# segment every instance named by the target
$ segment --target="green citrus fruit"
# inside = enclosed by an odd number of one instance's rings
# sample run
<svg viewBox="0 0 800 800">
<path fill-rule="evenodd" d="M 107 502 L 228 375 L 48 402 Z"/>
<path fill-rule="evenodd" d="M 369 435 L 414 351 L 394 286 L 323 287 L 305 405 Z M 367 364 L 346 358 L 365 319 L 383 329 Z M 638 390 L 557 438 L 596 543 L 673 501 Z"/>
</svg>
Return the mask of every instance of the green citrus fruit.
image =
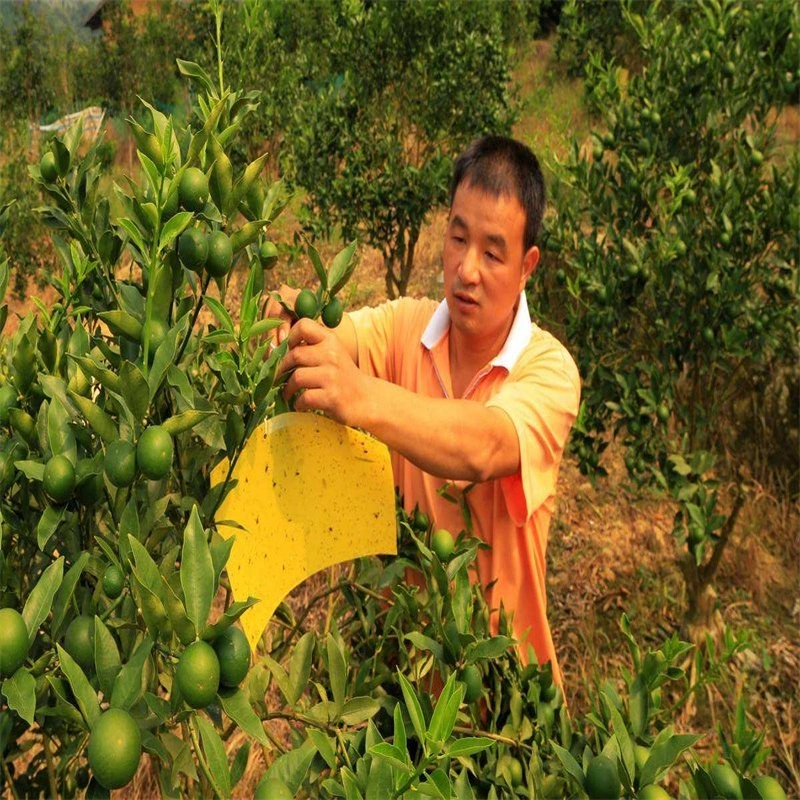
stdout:
<svg viewBox="0 0 800 800">
<path fill-rule="evenodd" d="M 723 64 L 723 73 L 728 76 L 733 76 L 735 72 L 735 63 L 732 61 L 728 61 Z"/>
<path fill-rule="evenodd" d="M 223 277 L 230 271 L 233 255 L 232 246 L 229 238 L 223 231 L 214 231 L 208 237 L 208 253 L 206 261 L 206 269 L 213 277 Z"/>
<path fill-rule="evenodd" d="M 701 543 L 705 537 L 705 531 L 702 525 L 696 523 L 692 523 L 689 525 L 688 536 L 688 541 L 691 545 L 695 546 Z"/>
<path fill-rule="evenodd" d="M 725 230 L 720 236 L 720 243 L 726 248 L 731 242 L 731 235 Z"/>
<path fill-rule="evenodd" d="M 44 490 L 53 502 L 60 504 L 66 503 L 72 496 L 76 485 L 75 469 L 69 459 L 63 455 L 57 455 L 50 458 L 45 467 L 43 481 Z"/>
<path fill-rule="evenodd" d="M 55 154 L 51 151 L 47 151 L 42 157 L 39 164 L 42 177 L 47 183 L 53 183 L 59 177 L 59 172 Z"/>
<path fill-rule="evenodd" d="M 610 759 L 602 755 L 598 755 L 591 760 L 586 771 L 584 787 L 591 800 L 610 800 L 620 797 L 621 786 L 616 767 Z"/>
<path fill-rule="evenodd" d="M 660 786 L 655 784 L 649 784 L 638 791 L 637 796 L 638 800 L 672 800 L 668 792 Z"/>
<path fill-rule="evenodd" d="M 703 329 L 702 333 L 703 339 L 707 344 L 711 344 L 714 342 L 715 336 L 714 332 L 712 328 L 707 326 Z"/>
<path fill-rule="evenodd" d="M 450 558 L 454 550 L 455 541 L 452 535 L 448 530 L 441 529 L 434 532 L 431 538 L 431 548 L 441 562 L 446 563 Z"/>
<path fill-rule="evenodd" d="M 483 689 L 482 677 L 479 669 L 475 664 L 471 664 L 464 667 L 458 675 L 458 679 L 465 684 L 466 690 L 463 698 L 465 703 L 470 704 L 474 702 L 481 696 Z"/>
<path fill-rule="evenodd" d="M 218 657 L 220 668 L 220 685 L 233 688 L 240 684 L 249 671 L 251 651 L 247 638 L 241 629 L 237 627 L 229 627 L 214 640 L 213 647 Z"/>
<path fill-rule="evenodd" d="M 342 303 L 339 299 L 334 297 L 327 302 L 322 310 L 322 320 L 325 326 L 329 328 L 335 328 L 340 324 L 343 314 L 344 308 Z"/>
<path fill-rule="evenodd" d="M 111 708 L 100 716 L 91 731 L 88 748 L 88 757 L 89 765 L 97 782 L 106 789 L 120 788 L 130 782 L 137 770 L 142 752 L 141 735 L 138 727 L 129 713 L 123 709 Z"/>
<path fill-rule="evenodd" d="M 30 444 L 35 443 L 37 438 L 36 431 L 36 422 L 32 416 L 23 410 L 11 406 L 7 411 L 9 421 L 12 427 L 24 440 Z"/>
<path fill-rule="evenodd" d="M 764 160 L 764 156 L 762 152 L 758 150 L 754 150 L 751 152 L 750 159 L 751 163 L 755 166 L 759 166 L 763 164 Z"/>
<path fill-rule="evenodd" d="M 787 796 L 780 784 L 771 776 L 764 775 L 754 779 L 753 783 L 761 796 L 762 800 L 786 800 Z"/>
<path fill-rule="evenodd" d="M 6 384 L 0 388 L 0 424 L 7 424 L 9 420 L 9 415 L 10 409 L 18 406 L 18 395 L 13 386 Z"/>
<path fill-rule="evenodd" d="M 121 569 L 117 566 L 113 564 L 107 567 L 103 575 L 102 584 L 103 590 L 107 597 L 111 599 L 115 599 L 119 597 L 122 591 L 124 584 L 124 575 Z"/>
<path fill-rule="evenodd" d="M 169 326 L 166 321 L 160 318 L 153 318 L 143 327 L 142 338 L 142 344 L 144 344 L 145 337 L 145 333 L 147 333 L 149 344 L 149 357 L 152 359 L 156 351 L 164 341 L 169 330 Z"/>
<path fill-rule="evenodd" d="M 661 422 L 665 422 L 669 420 L 670 414 L 668 406 L 663 403 L 658 406 L 657 411 L 657 417 Z"/>
<path fill-rule="evenodd" d="M 64 650 L 85 670 L 90 669 L 94 663 L 94 617 L 86 615 L 80 615 L 72 620 L 67 629 L 64 640 Z"/>
<path fill-rule="evenodd" d="M 186 648 L 179 660 L 175 675 L 177 684 L 186 703 L 193 708 L 203 708 L 209 705 L 214 699 L 219 688 L 220 676 L 220 664 L 214 649 L 207 643 L 203 641 L 196 641 Z"/>
<path fill-rule="evenodd" d="M 8 677 L 14 674 L 19 667 L 23 664 L 28 651 L 28 631 L 23 618 L 19 612 L 10 608 L 2 608 L 0 612 L 0 677 Z"/>
<path fill-rule="evenodd" d="M 418 508 L 417 508 L 414 514 L 413 525 L 416 530 L 422 532 L 426 532 L 430 527 L 430 520 L 429 516 Z"/>
<path fill-rule="evenodd" d="M 267 270 L 272 269 L 278 261 L 278 250 L 275 244 L 270 241 L 264 241 L 261 245 L 258 253 L 261 264 Z"/>
<path fill-rule="evenodd" d="M 505 769 L 513 788 L 521 785 L 523 776 L 523 769 L 521 763 L 515 758 L 505 753 L 497 762 L 498 771 Z"/>
<path fill-rule="evenodd" d="M 174 452 L 174 445 L 171 435 L 162 426 L 152 425 L 143 432 L 138 441 L 136 448 L 136 463 L 143 474 L 152 480 L 159 480 L 165 478 L 170 473 Z"/>
<path fill-rule="evenodd" d="M 111 483 L 118 488 L 129 486 L 133 482 L 136 472 L 136 449 L 132 443 L 122 438 L 113 442 L 108 446 L 105 457 L 105 473 Z"/>
<path fill-rule="evenodd" d="M 201 272 L 206 262 L 208 254 L 208 243 L 207 238 L 199 228 L 192 227 L 184 231 L 180 236 L 178 240 L 178 253 L 181 263 L 187 268 L 197 272 Z"/>
<path fill-rule="evenodd" d="M 189 211 L 198 212 L 203 210 L 207 201 L 209 192 L 208 182 L 204 173 L 196 167 L 189 167 L 182 176 L 179 185 L 179 194 L 180 204 Z"/>
<path fill-rule="evenodd" d="M 634 752 L 636 769 L 636 773 L 640 773 L 644 766 L 649 756 L 649 748 L 641 745 L 635 745 Z"/>
<path fill-rule="evenodd" d="M 553 700 L 556 696 L 557 690 L 556 684 L 551 682 L 547 685 L 542 687 L 540 696 L 543 701 L 549 702 Z"/>
<path fill-rule="evenodd" d="M 555 274 L 556 282 L 560 285 L 565 285 L 567 277 L 564 269 L 560 268 L 557 269 Z"/>
<path fill-rule="evenodd" d="M 721 796 L 727 800 L 742 800 L 742 792 L 739 778 L 734 770 L 728 764 L 715 764 L 707 770 L 710 779 L 716 790 Z"/>
<path fill-rule="evenodd" d="M 692 189 L 688 189 L 684 194 L 683 200 L 688 206 L 692 206 L 696 203 L 697 197 L 696 192 Z"/>
<path fill-rule="evenodd" d="M 310 289 L 304 289 L 299 292 L 295 301 L 294 310 L 298 319 L 307 318 L 312 318 L 316 317 L 318 310 L 317 300 L 315 294 Z"/>
<path fill-rule="evenodd" d="M 256 787 L 254 795 L 254 800 L 294 800 L 294 795 L 288 787 L 280 780 L 274 777 L 264 776 Z"/>
<path fill-rule="evenodd" d="M 685 255 L 687 251 L 687 247 L 685 243 L 682 239 L 677 239 L 675 242 L 675 252 L 681 256 Z"/>
</svg>

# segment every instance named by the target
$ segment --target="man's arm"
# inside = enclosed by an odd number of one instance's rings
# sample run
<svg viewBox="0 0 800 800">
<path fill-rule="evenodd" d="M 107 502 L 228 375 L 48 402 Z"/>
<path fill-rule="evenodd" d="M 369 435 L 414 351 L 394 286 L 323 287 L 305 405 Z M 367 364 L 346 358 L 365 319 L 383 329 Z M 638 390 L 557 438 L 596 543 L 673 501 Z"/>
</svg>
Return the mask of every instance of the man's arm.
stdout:
<svg viewBox="0 0 800 800">
<path fill-rule="evenodd" d="M 301 320 L 291 330 L 289 337 L 290 350 L 282 364 L 281 371 L 294 370 L 286 388 L 287 397 L 297 396 L 294 406 L 299 410 L 321 410 L 339 422 L 365 429 L 424 471 L 446 479 L 479 482 L 512 474 L 519 468 L 520 453 L 517 433 L 511 420 L 503 410 L 486 407 L 477 401 L 427 398 L 385 381 L 368 376 L 359 370 L 348 346 L 348 338 L 352 336 L 352 348 L 357 351 L 355 328 L 350 320 L 340 336 L 309 320 Z"/>
</svg>

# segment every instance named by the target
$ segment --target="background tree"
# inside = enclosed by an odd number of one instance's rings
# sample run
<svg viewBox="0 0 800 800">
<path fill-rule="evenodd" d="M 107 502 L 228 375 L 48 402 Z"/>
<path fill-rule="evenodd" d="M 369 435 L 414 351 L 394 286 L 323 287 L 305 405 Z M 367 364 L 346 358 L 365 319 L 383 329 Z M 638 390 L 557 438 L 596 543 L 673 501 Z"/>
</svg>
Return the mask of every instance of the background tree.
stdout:
<svg viewBox="0 0 800 800">
<path fill-rule="evenodd" d="M 675 501 L 674 536 L 683 548 L 689 622 L 705 630 L 714 609 L 712 582 L 746 496 L 752 449 L 743 448 L 737 427 L 746 428 L 752 442 L 752 418 L 740 416 L 743 398 L 760 407 L 770 381 L 789 373 L 797 352 L 798 243 L 800 159 L 776 148 L 773 104 L 787 97 L 785 89 L 797 76 L 780 70 L 785 60 L 798 62 L 797 40 L 792 34 L 796 11 L 789 3 L 740 4 L 708 0 L 697 7 L 686 25 L 678 15 L 660 13 L 655 7 L 642 17 L 623 5 L 624 19 L 642 54 L 644 69 L 624 83 L 620 69 L 595 57 L 586 66 L 604 122 L 587 149 L 575 149 L 555 189 L 556 217 L 550 226 L 548 244 L 564 265 L 554 275 L 540 270 L 531 302 L 545 315 L 549 299 L 576 350 L 583 383 L 583 400 L 571 440 L 584 472 L 592 476 L 606 474 L 599 460 L 611 434 L 623 440 L 627 470 L 636 483 L 656 486 Z M 796 419 L 775 443 L 797 435 Z M 730 493 L 721 487 L 730 478 Z"/>
<path fill-rule="evenodd" d="M 513 117 L 509 92 L 509 56 L 499 23 L 500 9 L 494 5 L 478 6 L 458 0 L 424 1 L 408 4 L 381 2 L 354 7 L 322 45 L 328 50 L 328 61 L 305 78 L 289 124 L 282 162 L 289 178 L 308 192 L 303 219 L 307 231 L 329 234 L 338 227 L 346 239 L 356 236 L 382 252 L 387 294 L 391 298 L 406 291 L 421 228 L 431 208 L 445 201 L 453 156 L 475 137 L 486 132 L 508 132 Z"/>
</svg>

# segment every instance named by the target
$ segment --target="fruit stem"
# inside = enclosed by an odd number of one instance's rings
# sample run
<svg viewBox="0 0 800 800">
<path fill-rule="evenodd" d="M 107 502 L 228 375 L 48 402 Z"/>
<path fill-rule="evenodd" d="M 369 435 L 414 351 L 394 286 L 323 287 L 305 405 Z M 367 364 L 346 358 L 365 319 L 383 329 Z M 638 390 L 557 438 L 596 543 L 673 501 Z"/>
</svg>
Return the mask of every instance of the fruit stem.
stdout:
<svg viewBox="0 0 800 800">
<path fill-rule="evenodd" d="M 46 732 L 43 736 L 43 748 L 45 753 L 49 787 L 51 795 L 54 798 L 58 797 L 58 793 L 56 784 L 52 753 L 50 745 L 50 739 Z"/>
<path fill-rule="evenodd" d="M 201 291 L 194 309 L 193 316 L 177 355 L 173 363 L 178 365 L 188 343 L 190 339 L 204 299 L 211 277 L 209 273 L 201 285 Z"/>
<path fill-rule="evenodd" d="M 13 779 L 8 769 L 5 759 L 0 755 L 0 764 L 2 764 L 2 769 L 6 784 L 10 789 L 13 800 L 20 800 L 15 788 Z"/>
</svg>

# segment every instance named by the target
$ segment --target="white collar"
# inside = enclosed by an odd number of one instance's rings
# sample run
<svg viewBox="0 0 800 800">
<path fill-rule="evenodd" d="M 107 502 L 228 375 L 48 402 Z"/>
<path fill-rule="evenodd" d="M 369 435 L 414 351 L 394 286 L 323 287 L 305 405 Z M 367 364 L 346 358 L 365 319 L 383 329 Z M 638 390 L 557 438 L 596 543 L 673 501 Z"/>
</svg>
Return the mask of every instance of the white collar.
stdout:
<svg viewBox="0 0 800 800">
<path fill-rule="evenodd" d="M 500 366 L 510 372 L 523 350 L 530 340 L 532 325 L 524 290 L 520 294 L 517 310 L 509 332 L 501 351 L 490 361 L 490 366 Z M 442 300 L 435 310 L 421 338 L 421 343 L 430 351 L 441 339 L 448 330 L 450 323 L 450 316 L 446 300 Z"/>
</svg>

